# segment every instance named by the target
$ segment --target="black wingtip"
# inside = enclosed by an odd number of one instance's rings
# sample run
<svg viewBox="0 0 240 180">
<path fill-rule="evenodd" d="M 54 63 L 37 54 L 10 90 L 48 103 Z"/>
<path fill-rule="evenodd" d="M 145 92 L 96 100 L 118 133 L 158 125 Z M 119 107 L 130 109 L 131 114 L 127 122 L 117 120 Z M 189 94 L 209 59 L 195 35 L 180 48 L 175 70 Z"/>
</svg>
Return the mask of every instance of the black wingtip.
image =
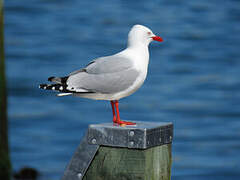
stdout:
<svg viewBox="0 0 240 180">
<path fill-rule="evenodd" d="M 39 87 L 41 89 L 45 89 L 47 86 L 47 84 L 40 84 Z"/>
<path fill-rule="evenodd" d="M 48 80 L 49 81 L 51 82 L 55 77 L 53 76 L 51 77 L 49 77 Z"/>
</svg>

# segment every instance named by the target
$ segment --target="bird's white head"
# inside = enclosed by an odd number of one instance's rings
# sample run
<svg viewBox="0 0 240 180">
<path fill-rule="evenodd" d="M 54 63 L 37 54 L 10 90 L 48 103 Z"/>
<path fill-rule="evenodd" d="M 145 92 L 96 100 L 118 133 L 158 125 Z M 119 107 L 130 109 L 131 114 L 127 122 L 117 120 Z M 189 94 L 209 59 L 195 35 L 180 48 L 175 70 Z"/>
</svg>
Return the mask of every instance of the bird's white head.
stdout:
<svg viewBox="0 0 240 180">
<path fill-rule="evenodd" d="M 150 42 L 155 41 L 153 40 L 161 42 L 164 40 L 161 37 L 157 36 L 148 28 L 142 25 L 134 25 L 130 31 L 128 35 L 128 46 L 132 46 L 141 45 L 148 46 Z"/>
</svg>

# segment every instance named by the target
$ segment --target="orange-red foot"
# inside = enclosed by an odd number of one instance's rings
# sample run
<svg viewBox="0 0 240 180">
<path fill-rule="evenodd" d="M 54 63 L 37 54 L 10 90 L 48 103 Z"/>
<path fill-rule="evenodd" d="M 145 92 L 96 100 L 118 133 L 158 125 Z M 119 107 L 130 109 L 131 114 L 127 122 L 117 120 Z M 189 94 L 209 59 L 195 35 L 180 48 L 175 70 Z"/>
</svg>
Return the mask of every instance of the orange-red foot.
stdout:
<svg viewBox="0 0 240 180">
<path fill-rule="evenodd" d="M 117 124 L 122 125 L 136 125 L 136 123 L 125 121 L 121 121 L 121 120 L 117 122 Z"/>
</svg>

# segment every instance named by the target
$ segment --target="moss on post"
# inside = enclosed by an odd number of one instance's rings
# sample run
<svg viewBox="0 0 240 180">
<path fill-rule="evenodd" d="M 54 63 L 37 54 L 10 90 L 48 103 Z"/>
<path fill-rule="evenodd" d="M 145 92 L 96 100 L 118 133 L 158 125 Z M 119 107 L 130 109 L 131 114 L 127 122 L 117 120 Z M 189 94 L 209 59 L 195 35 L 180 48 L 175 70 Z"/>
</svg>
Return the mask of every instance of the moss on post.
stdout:
<svg viewBox="0 0 240 180">
<path fill-rule="evenodd" d="M 144 180 L 170 180 L 171 170 L 171 144 L 165 144 L 167 145 L 158 146 L 150 148 L 143 150 L 136 149 L 120 148 L 101 146 L 98 151 L 84 177 L 83 180 Z"/>
<path fill-rule="evenodd" d="M 6 180 L 10 179 L 11 173 L 11 169 L 10 160 L 8 152 L 8 134 L 7 115 L 7 105 L 6 90 L 5 73 L 4 54 L 4 33 L 3 31 L 4 27 L 3 8 L 3 0 L 0 0 L 0 179 L 2 179 Z"/>
</svg>

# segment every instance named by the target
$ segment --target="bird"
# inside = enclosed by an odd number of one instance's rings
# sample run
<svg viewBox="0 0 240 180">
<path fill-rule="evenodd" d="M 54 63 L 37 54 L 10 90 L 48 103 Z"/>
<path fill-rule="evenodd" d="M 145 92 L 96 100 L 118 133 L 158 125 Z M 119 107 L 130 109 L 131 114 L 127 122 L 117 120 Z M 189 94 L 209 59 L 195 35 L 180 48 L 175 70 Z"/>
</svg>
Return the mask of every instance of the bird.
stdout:
<svg viewBox="0 0 240 180">
<path fill-rule="evenodd" d="M 128 125 L 136 125 L 136 122 L 124 121 L 120 119 L 119 106 L 119 100 L 132 94 L 140 88 L 144 82 L 147 76 L 149 60 L 149 51 L 148 46 L 153 41 L 157 41 L 161 42 L 164 40 L 159 36 L 155 35 L 148 27 L 142 25 L 136 24 L 131 29 L 128 34 L 128 41 L 126 49 L 123 50 L 113 55 L 97 58 L 93 60 L 86 66 L 63 77 L 49 77 L 48 80 L 53 83 L 49 84 L 40 84 L 39 88 L 46 90 L 52 90 L 60 92 L 57 96 L 65 96 L 69 95 L 96 100 L 108 100 L 111 104 L 114 124 L 123 126 Z"/>
</svg>

